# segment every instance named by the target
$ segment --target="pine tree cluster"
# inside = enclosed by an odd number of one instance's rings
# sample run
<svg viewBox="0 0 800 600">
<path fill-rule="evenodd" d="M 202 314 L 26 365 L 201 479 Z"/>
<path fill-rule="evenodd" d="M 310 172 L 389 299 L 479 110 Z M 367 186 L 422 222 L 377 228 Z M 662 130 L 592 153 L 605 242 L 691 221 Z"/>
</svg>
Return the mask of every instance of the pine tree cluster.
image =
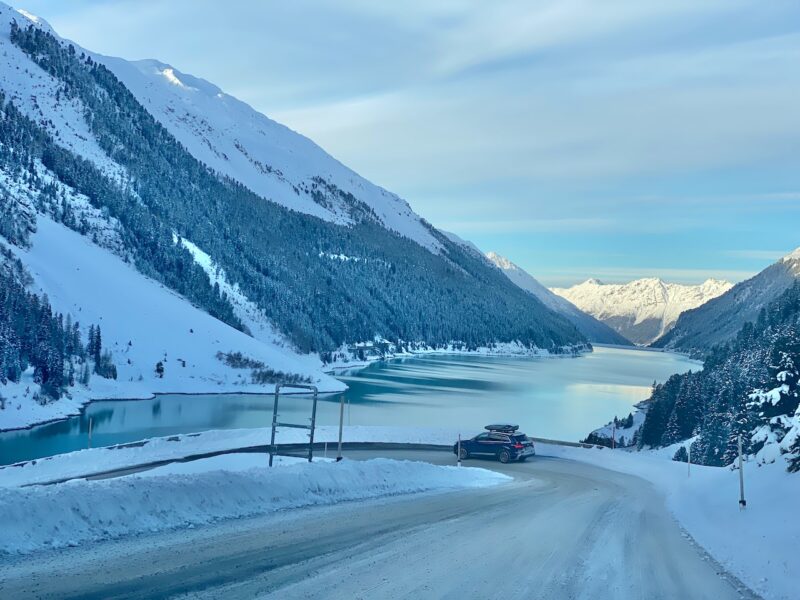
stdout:
<svg viewBox="0 0 800 600">
<path fill-rule="evenodd" d="M 713 348 L 706 358 L 703 370 L 670 377 L 665 383 L 654 386 L 646 417 L 638 439 L 639 446 L 662 447 L 697 436 L 691 447 L 692 462 L 720 466 L 733 463 L 738 453 L 737 445 L 738 435 L 742 435 L 745 453 L 759 452 L 767 438 L 760 439 L 753 433 L 765 427 L 776 430 L 786 427 L 773 418 L 779 415 L 793 416 L 798 409 L 797 379 L 800 375 L 800 282 L 797 282 L 776 300 L 761 311 L 756 322 L 745 323 L 734 340 Z M 753 394 L 759 390 L 773 388 L 776 381 L 780 382 L 781 397 L 777 403 L 754 402 Z M 795 450 L 800 454 L 800 442 Z"/>
<path fill-rule="evenodd" d="M 112 363 L 110 354 L 102 352 L 99 327 L 92 326 L 88 348 L 82 344 L 79 324 L 72 321 L 71 316 L 53 312 L 46 295 L 41 297 L 26 290 L 25 282 L 20 280 L 21 264 L 11 268 L 0 268 L 0 384 L 20 381 L 24 371 L 33 367 L 33 382 L 39 384 L 43 398 L 58 399 L 64 391 L 78 382 L 87 384 L 89 380 L 89 359 L 94 360 L 95 372 L 105 377 L 116 377 L 116 368 Z M 0 261 L 13 261 L 9 255 L 0 256 Z"/>
</svg>

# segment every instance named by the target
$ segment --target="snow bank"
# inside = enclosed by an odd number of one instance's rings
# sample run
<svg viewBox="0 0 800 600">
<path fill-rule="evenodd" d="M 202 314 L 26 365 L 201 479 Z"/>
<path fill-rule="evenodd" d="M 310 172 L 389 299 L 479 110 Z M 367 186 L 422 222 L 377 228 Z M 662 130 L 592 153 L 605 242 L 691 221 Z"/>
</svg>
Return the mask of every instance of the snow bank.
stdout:
<svg viewBox="0 0 800 600">
<path fill-rule="evenodd" d="M 315 463 L 272 468 L 256 468 L 240 472 L 216 470 L 203 473 L 149 477 L 136 476 L 93 482 L 72 482 L 53 486 L 0 490 L 0 554 L 26 553 L 130 535 L 205 524 L 220 520 L 272 513 L 279 510 L 414 493 L 490 486 L 510 481 L 509 477 L 483 469 L 434 466 L 426 463 L 375 459 L 368 461 L 344 461 L 340 463 Z"/>
</svg>

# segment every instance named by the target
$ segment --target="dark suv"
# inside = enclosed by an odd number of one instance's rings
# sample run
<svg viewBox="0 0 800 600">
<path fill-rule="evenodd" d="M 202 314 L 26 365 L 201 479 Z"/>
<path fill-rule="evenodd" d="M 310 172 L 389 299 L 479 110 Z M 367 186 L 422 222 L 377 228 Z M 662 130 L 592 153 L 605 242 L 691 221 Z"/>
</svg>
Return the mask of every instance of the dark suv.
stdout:
<svg viewBox="0 0 800 600">
<path fill-rule="evenodd" d="M 503 464 L 513 460 L 523 461 L 530 456 L 535 455 L 534 443 L 524 433 L 518 433 L 519 425 L 494 424 L 484 427 L 487 431 L 478 435 L 471 439 L 462 440 L 460 446 L 460 457 L 463 461 L 471 456 L 494 456 Z M 459 455 L 459 444 L 455 443 L 453 448 L 454 454 Z"/>
</svg>

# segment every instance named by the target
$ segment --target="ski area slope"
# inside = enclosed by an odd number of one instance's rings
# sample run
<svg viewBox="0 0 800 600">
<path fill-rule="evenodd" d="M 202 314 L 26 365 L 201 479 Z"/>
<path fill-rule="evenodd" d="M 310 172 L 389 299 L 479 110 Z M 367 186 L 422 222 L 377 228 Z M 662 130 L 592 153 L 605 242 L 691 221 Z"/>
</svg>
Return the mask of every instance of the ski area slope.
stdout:
<svg viewBox="0 0 800 600">
<path fill-rule="evenodd" d="M 190 596 L 194 598 L 401 598 L 414 597 L 591 598 L 610 597 L 623 600 L 644 598 L 747 599 L 755 598 L 687 539 L 665 508 L 661 496 L 641 479 L 574 461 L 538 457 L 529 463 L 501 465 L 492 461 L 468 461 L 469 466 L 481 466 L 515 478 L 510 485 L 348 503 L 331 507 L 308 508 L 226 522 L 16 558 L 7 557 L 2 576 L 2 590 L 16 598 L 57 595 L 91 597 Z M 453 465 L 452 453 L 425 451 L 385 451 L 390 457 Z M 347 459 L 372 459 L 375 453 L 350 451 Z M 86 483 L 74 483 L 73 488 L 89 489 Z M 331 471 L 343 465 L 326 465 Z"/>
<path fill-rule="evenodd" d="M 636 344 L 647 345 L 658 339 L 671 329 L 683 312 L 698 307 L 726 292 L 734 285 L 725 281 L 710 279 L 699 285 L 685 285 L 665 282 L 657 278 L 645 278 L 622 284 L 605 284 L 594 278 L 569 288 L 552 288 L 553 292 L 569 301 L 580 309 L 605 323 Z"/>
<path fill-rule="evenodd" d="M 308 377 L 324 391 L 341 391 L 345 384 L 321 372 L 321 364 L 317 356 L 297 354 L 277 338 L 273 343 L 257 340 L 225 324 L 193 306 L 185 299 L 135 270 L 131 265 L 77 233 L 40 215 L 30 250 L 12 248 L 34 277 L 33 291 L 47 295 L 55 311 L 71 314 L 82 323 L 95 323 L 101 327 L 104 348 L 110 350 L 118 370 L 118 379 L 114 381 L 93 376 L 88 390 L 79 388 L 75 396 L 82 399 L 148 397 L 157 392 L 270 392 L 272 385 L 257 385 L 250 382 L 250 369 L 232 369 L 217 358 L 216 353 L 239 352 L 276 370 Z M 13 409 L 0 412 L 0 429 L 23 427 L 31 423 L 75 414 L 75 403 L 66 398 L 38 408 L 36 403 L 20 401 L 13 392 L 3 391 Z M 158 377 L 154 368 L 160 360 L 164 365 L 164 377 Z M 18 401 L 25 409 L 13 410 Z"/>
<path fill-rule="evenodd" d="M 514 283 L 519 287 L 529 292 L 539 299 L 545 306 L 568 319 L 590 342 L 599 343 L 625 345 L 631 345 L 628 340 L 610 327 L 581 310 L 569 301 L 557 295 L 544 286 L 528 273 L 506 258 L 490 251 L 485 256 Z"/>
<path fill-rule="evenodd" d="M 735 285 L 725 293 L 694 309 L 682 314 L 672 330 L 655 342 L 655 346 L 685 351 L 704 352 L 716 344 L 723 342 L 735 336 L 744 323 L 755 321 L 758 317 L 760 311 L 784 292 L 800 277 L 800 247 L 751 278 Z"/>
</svg>

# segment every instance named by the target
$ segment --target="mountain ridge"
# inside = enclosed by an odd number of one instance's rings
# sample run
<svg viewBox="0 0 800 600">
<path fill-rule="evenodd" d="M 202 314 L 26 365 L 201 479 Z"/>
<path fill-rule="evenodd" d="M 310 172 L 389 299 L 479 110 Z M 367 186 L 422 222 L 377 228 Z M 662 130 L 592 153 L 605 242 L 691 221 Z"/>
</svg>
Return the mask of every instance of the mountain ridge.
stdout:
<svg viewBox="0 0 800 600">
<path fill-rule="evenodd" d="M 709 351 L 714 345 L 725 342 L 733 338 L 745 323 L 754 321 L 759 317 L 759 312 L 777 298 L 800 278 L 800 247 L 783 257 L 754 276 L 735 285 L 725 293 L 694 309 L 687 311 L 681 315 L 672 330 L 654 343 L 655 347 L 684 351 L 700 355 Z"/>
<path fill-rule="evenodd" d="M 633 342 L 642 345 L 651 344 L 670 330 L 684 311 L 694 308 L 723 293 L 733 285 L 728 282 L 710 278 L 701 284 L 691 285 L 668 283 L 658 277 L 638 279 L 624 284 L 606 284 L 592 278 L 569 288 L 551 288 L 552 292 L 568 300 L 580 309 L 608 325 Z"/>
</svg>

